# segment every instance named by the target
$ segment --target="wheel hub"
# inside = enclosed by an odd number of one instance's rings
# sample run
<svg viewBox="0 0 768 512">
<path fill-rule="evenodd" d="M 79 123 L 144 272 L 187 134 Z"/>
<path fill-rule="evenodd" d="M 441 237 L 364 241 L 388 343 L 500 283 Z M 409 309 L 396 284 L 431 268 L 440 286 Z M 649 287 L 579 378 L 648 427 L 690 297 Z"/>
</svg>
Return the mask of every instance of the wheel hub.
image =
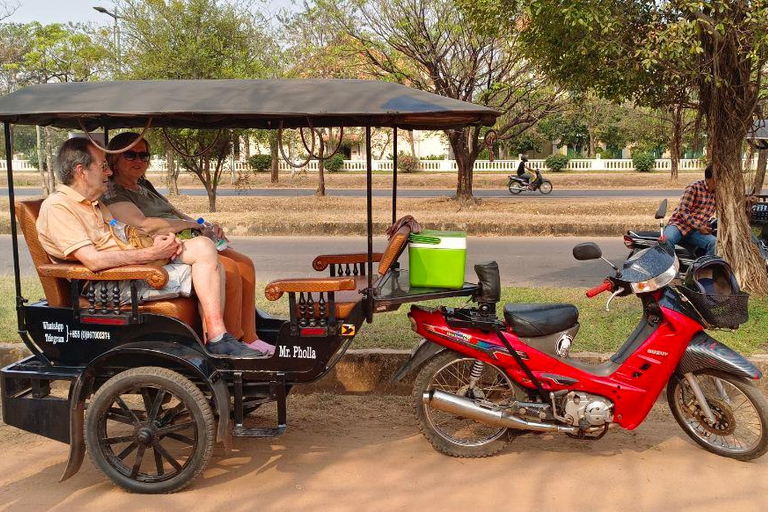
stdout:
<svg viewBox="0 0 768 512">
<path fill-rule="evenodd" d="M 142 427 L 144 428 L 140 428 L 136 434 L 136 441 L 141 445 L 146 446 L 152 444 L 153 438 L 153 433 L 151 429 L 147 427 Z"/>
<path fill-rule="evenodd" d="M 707 401 L 715 419 L 714 423 L 710 424 L 705 418 L 699 408 L 697 408 L 696 415 L 697 419 L 703 428 L 708 432 L 715 435 L 722 436 L 731 435 L 734 431 L 736 426 L 736 422 L 730 408 L 724 403 L 719 400 L 713 400 L 711 399 Z"/>
</svg>

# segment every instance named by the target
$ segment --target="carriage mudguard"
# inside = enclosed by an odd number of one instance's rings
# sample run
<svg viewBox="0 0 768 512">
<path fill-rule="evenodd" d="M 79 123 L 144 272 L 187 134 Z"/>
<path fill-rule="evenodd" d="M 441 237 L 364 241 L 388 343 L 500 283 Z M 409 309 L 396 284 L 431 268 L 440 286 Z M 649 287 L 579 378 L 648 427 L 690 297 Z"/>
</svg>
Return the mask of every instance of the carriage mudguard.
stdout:
<svg viewBox="0 0 768 512">
<path fill-rule="evenodd" d="M 408 361 L 404 363 L 391 379 L 391 383 L 396 383 L 403 379 L 406 375 L 420 367 L 425 362 L 442 351 L 447 350 L 447 348 L 432 342 L 425 339 L 422 339 L 412 353 Z"/>
<path fill-rule="evenodd" d="M 756 380 L 762 377 L 761 371 L 744 357 L 701 331 L 691 341 L 678 365 L 677 371 L 682 374 L 693 372 L 698 370 L 711 369 L 717 370 L 737 376 Z"/>
<path fill-rule="evenodd" d="M 128 361 L 140 361 L 140 366 L 160 365 L 183 369 L 194 377 L 202 379 L 212 391 L 214 402 L 214 412 L 218 412 L 217 442 L 224 442 L 225 449 L 229 449 L 231 440 L 230 431 L 229 391 L 225 382 L 205 354 L 190 347 L 171 342 L 140 341 L 121 345 L 103 354 L 91 362 L 84 372 L 72 384 L 70 392 L 70 452 L 68 462 L 60 481 L 64 481 L 74 475 L 79 470 L 84 459 L 85 450 L 84 435 L 84 422 L 85 400 L 91 395 L 95 376 L 108 365 L 114 364 L 124 368 Z"/>
</svg>

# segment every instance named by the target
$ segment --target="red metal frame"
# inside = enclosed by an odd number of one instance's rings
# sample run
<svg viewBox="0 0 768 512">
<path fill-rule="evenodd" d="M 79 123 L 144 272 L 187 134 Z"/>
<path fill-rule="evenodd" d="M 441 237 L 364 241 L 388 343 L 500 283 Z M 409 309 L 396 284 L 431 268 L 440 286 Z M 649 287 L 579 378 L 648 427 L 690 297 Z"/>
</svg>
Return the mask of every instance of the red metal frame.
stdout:
<svg viewBox="0 0 768 512">
<path fill-rule="evenodd" d="M 610 376 L 600 377 L 569 365 L 563 360 L 542 352 L 524 343 L 509 329 L 503 332 L 504 337 L 518 353 L 546 391 L 569 389 L 604 396 L 614 402 L 614 421 L 627 430 L 636 428 L 645 418 L 677 366 L 693 336 L 703 328 L 700 324 L 684 315 L 662 306 L 661 310 L 663 318 L 655 330 Z M 413 310 L 409 315 L 415 320 L 418 334 L 433 342 L 462 354 L 496 365 L 504 369 L 512 379 L 524 387 L 535 389 L 534 385 L 493 332 L 483 332 L 479 330 L 454 328 L 447 325 L 445 318 L 440 311 Z M 575 384 L 565 385 L 545 376 L 545 374 L 553 374 L 577 380 Z"/>
</svg>

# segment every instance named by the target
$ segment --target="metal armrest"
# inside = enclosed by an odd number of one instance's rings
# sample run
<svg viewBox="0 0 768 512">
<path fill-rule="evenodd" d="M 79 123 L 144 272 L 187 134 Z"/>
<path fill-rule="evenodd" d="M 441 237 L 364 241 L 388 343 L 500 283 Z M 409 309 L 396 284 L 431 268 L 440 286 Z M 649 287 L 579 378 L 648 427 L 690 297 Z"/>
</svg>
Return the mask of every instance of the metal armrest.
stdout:
<svg viewBox="0 0 768 512">
<path fill-rule="evenodd" d="M 62 278 L 72 280 L 104 281 L 109 280 L 119 281 L 124 280 L 145 280 L 152 288 L 159 289 L 165 286 L 169 278 L 167 271 L 163 268 L 146 265 L 133 265 L 93 272 L 82 264 L 52 263 L 37 266 L 38 274 L 42 277 Z"/>
<path fill-rule="evenodd" d="M 271 301 L 278 300 L 284 293 L 319 292 L 333 292 L 345 290 L 356 290 L 356 281 L 351 278 L 301 278 L 299 279 L 287 279 L 274 281 L 268 284 L 265 290 L 265 295 L 267 299 Z"/>
<path fill-rule="evenodd" d="M 312 265 L 315 270 L 322 271 L 326 269 L 329 264 L 351 264 L 364 263 L 368 261 L 368 253 L 351 253 L 349 254 L 342 254 L 320 255 L 314 259 Z M 373 262 L 379 262 L 382 257 L 382 253 L 373 253 Z"/>
</svg>

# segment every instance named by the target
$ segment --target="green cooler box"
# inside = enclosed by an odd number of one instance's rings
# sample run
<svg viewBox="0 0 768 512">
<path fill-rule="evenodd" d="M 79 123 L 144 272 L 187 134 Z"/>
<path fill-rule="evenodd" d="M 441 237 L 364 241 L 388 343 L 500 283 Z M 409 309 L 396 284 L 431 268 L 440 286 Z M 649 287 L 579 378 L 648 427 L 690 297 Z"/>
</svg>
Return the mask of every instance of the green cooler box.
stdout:
<svg viewBox="0 0 768 512">
<path fill-rule="evenodd" d="M 414 287 L 461 289 L 464 285 L 466 254 L 466 232 L 457 232 L 425 230 L 417 234 L 411 234 L 409 240 L 409 263 L 410 285 Z"/>
</svg>

